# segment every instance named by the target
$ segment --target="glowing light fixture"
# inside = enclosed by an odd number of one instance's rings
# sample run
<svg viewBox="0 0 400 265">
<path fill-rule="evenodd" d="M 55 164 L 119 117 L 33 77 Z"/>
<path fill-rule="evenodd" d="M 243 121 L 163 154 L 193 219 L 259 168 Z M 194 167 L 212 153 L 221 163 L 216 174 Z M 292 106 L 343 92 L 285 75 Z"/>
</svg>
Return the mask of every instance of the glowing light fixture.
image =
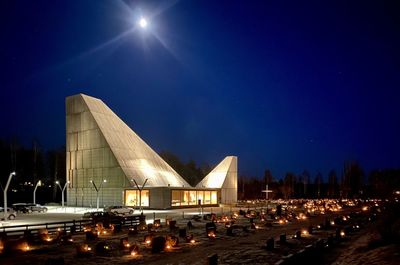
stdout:
<svg viewBox="0 0 400 265">
<path fill-rule="evenodd" d="M 93 186 L 96 192 L 96 208 L 98 212 L 99 206 L 99 191 L 101 190 L 103 183 L 107 183 L 107 180 L 105 179 L 104 178 L 102 182 L 101 182 L 99 187 L 97 187 L 97 186 L 93 180 L 90 180 L 90 182 Z"/>
<path fill-rule="evenodd" d="M 70 181 L 68 181 L 65 183 L 63 187 L 61 185 L 59 181 L 57 181 L 59 180 L 55 181 L 55 183 L 60 189 L 62 193 L 62 208 L 64 208 L 64 192 L 68 184 L 70 184 Z"/>
</svg>

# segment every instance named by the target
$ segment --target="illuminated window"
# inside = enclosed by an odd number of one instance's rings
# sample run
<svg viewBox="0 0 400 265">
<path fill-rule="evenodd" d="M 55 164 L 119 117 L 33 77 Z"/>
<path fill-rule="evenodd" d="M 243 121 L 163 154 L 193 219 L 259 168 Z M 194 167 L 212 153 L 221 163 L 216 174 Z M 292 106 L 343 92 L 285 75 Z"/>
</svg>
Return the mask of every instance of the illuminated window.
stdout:
<svg viewBox="0 0 400 265">
<path fill-rule="evenodd" d="M 149 205 L 149 190 L 142 190 L 141 193 L 142 193 L 141 200 L 141 206 L 148 207 Z"/>
<path fill-rule="evenodd" d="M 217 191 L 211 191 L 211 204 L 217 204 Z"/>
<path fill-rule="evenodd" d="M 204 194 L 204 204 L 211 204 L 211 192 L 209 191 L 205 191 Z"/>
<path fill-rule="evenodd" d="M 197 201 L 199 201 L 202 203 L 200 204 L 205 204 L 204 199 L 204 191 L 197 191 Z"/>
<path fill-rule="evenodd" d="M 128 206 L 137 206 L 138 204 L 138 195 L 136 190 L 126 190 L 125 197 L 125 205 Z"/>
<path fill-rule="evenodd" d="M 173 190 L 172 193 L 172 197 L 171 206 L 180 206 L 181 204 L 181 191 L 177 190 Z"/>
<path fill-rule="evenodd" d="M 182 197 L 181 201 L 181 205 L 188 205 L 189 203 L 189 191 L 182 191 L 181 195 Z"/>
<path fill-rule="evenodd" d="M 192 190 L 172 190 L 171 195 L 171 206 L 181 206 L 194 205 L 198 205 L 199 200 L 201 200 L 201 204 L 204 205 L 217 204 L 218 202 L 218 192 L 216 191 L 193 190 Z"/>
<path fill-rule="evenodd" d="M 190 192 L 189 190 L 189 205 L 196 205 L 197 203 L 196 196 L 196 192 L 195 190 L 191 190 Z"/>
<path fill-rule="evenodd" d="M 140 205 L 140 200 L 139 191 L 137 190 L 126 190 L 125 193 L 125 205 L 135 207 Z M 148 207 L 149 205 L 149 190 L 142 190 L 141 195 L 142 193 L 141 200 L 141 205 L 145 207 Z"/>
</svg>

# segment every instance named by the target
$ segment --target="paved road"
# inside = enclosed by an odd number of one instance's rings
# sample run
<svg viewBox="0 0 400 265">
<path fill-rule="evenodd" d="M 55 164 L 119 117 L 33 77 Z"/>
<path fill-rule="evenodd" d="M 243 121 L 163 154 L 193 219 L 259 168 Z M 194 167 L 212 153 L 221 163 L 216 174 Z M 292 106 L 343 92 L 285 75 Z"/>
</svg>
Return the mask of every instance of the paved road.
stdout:
<svg viewBox="0 0 400 265">
<path fill-rule="evenodd" d="M 63 208 L 59 207 L 47 207 L 49 208 L 48 212 L 44 213 L 32 213 L 28 214 L 18 213 L 17 218 L 14 220 L 5 221 L 0 222 L 0 228 L 11 226 L 24 225 L 30 225 L 54 222 L 60 222 L 76 220 L 81 220 L 82 216 L 85 212 L 92 211 L 96 211 L 96 208 L 87 208 L 67 207 Z M 160 219 L 164 222 L 166 218 L 169 218 L 178 216 L 182 217 L 182 216 L 186 217 L 190 215 L 197 215 L 201 213 L 200 208 L 191 208 L 187 209 L 158 210 L 144 210 L 143 212 L 146 216 L 146 222 L 153 222 L 154 216 L 156 219 Z M 231 210 L 230 208 L 215 207 L 211 208 L 203 208 L 203 215 L 211 212 L 219 213 L 223 212 L 227 212 Z M 134 215 L 140 213 L 137 209 L 134 213 Z"/>
</svg>

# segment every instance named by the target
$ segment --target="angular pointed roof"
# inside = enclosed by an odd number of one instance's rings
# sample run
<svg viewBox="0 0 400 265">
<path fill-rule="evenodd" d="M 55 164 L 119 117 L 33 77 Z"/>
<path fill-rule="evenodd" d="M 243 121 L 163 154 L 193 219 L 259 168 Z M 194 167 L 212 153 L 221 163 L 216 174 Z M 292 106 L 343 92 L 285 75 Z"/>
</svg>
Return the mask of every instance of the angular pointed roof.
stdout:
<svg viewBox="0 0 400 265">
<path fill-rule="evenodd" d="M 148 179 L 146 187 L 160 187 L 164 186 L 179 187 L 191 187 L 188 183 L 152 149 L 127 125 L 105 104 L 99 99 L 82 94 L 78 94 L 82 98 L 93 117 L 95 122 L 106 142 L 110 148 L 118 164 L 125 174 L 129 181 L 134 178 L 139 185 L 143 184 L 146 179 Z"/>
<path fill-rule="evenodd" d="M 196 188 L 221 188 L 234 186 L 233 180 L 230 179 L 231 173 L 237 174 L 237 156 L 227 156 L 201 181 L 196 185 Z"/>
</svg>

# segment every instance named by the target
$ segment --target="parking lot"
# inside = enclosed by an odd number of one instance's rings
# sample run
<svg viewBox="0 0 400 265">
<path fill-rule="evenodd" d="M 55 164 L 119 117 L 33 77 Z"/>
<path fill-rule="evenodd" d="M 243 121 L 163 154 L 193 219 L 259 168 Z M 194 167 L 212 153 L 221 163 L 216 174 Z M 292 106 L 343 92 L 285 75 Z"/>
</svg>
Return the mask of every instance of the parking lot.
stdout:
<svg viewBox="0 0 400 265">
<path fill-rule="evenodd" d="M 96 208 L 70 207 L 48 206 L 48 211 L 45 213 L 40 213 L 36 212 L 30 213 L 18 213 L 16 219 L 12 220 L 2 221 L 0 223 L 0 227 L 4 227 L 21 225 L 29 225 L 46 223 L 55 222 L 60 222 L 76 220 L 81 220 L 84 213 L 89 212 L 97 211 Z M 202 211 L 198 208 L 182 209 L 160 210 L 143 210 L 143 214 L 146 215 L 146 222 L 153 222 L 154 218 L 159 219 L 165 221 L 166 218 L 170 218 L 179 216 L 198 215 L 202 212 L 205 214 L 211 212 L 211 211 L 219 213 L 228 211 L 231 209 L 220 207 L 215 207 L 211 208 L 203 208 Z M 134 215 L 140 214 L 140 210 L 135 210 Z M 103 208 L 99 208 L 99 211 L 103 211 Z"/>
</svg>

